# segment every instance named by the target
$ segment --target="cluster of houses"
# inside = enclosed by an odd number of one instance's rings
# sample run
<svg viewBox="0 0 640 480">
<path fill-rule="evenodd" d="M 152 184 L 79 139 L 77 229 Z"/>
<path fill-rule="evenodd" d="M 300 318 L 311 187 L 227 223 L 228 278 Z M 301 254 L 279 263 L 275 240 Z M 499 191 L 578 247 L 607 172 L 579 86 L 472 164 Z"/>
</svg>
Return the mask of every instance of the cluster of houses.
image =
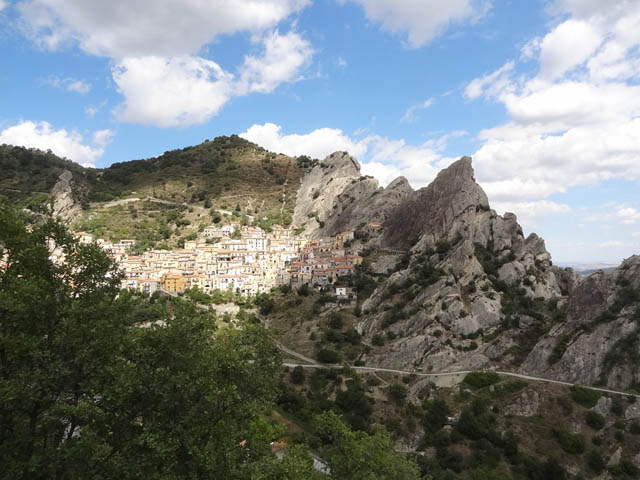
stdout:
<svg viewBox="0 0 640 480">
<path fill-rule="evenodd" d="M 339 281 L 353 274 L 355 266 L 364 260 L 354 251 L 346 247 L 353 238 L 353 232 L 346 232 L 331 238 L 309 239 L 295 235 L 293 230 L 276 226 L 268 233 L 257 227 L 230 225 L 206 227 L 197 240 L 186 241 L 183 249 L 169 250 L 149 250 L 140 255 L 131 255 L 131 247 L 136 243 L 132 240 L 122 240 L 116 243 L 93 238 L 90 234 L 78 231 L 75 235 L 81 243 L 96 242 L 117 262 L 124 274 L 123 288 L 138 290 L 151 294 L 159 290 L 171 293 L 177 293 L 196 288 L 205 293 L 211 293 L 216 290 L 229 291 L 246 296 L 250 296 L 265 292 L 276 286 L 287 285 L 297 288 L 304 284 L 330 291 L 341 299 L 355 299 L 354 290 Z"/>
</svg>

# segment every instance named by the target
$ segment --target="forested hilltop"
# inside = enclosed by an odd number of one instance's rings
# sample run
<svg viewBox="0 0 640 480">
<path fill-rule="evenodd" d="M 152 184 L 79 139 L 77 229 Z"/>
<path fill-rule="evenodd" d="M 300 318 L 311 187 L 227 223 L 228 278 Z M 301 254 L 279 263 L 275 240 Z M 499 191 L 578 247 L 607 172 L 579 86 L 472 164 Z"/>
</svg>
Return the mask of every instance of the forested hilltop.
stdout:
<svg viewBox="0 0 640 480">
<path fill-rule="evenodd" d="M 213 222 L 222 220 L 220 211 L 232 213 L 236 220 L 248 222 L 247 215 L 258 225 L 269 228 L 274 224 L 288 226 L 291 222 L 301 176 L 312 163 L 308 157 L 295 158 L 269 152 L 233 134 L 229 137 L 219 137 L 195 146 L 167 152 L 157 157 L 116 163 L 104 169 L 86 168 L 48 152 L 5 145 L 0 147 L 0 192 L 18 207 L 37 208 L 53 201 L 54 214 L 59 215 L 76 230 L 82 230 L 110 240 L 133 238 L 144 249 L 159 245 L 168 248 L 176 246 L 187 237 Z"/>
</svg>

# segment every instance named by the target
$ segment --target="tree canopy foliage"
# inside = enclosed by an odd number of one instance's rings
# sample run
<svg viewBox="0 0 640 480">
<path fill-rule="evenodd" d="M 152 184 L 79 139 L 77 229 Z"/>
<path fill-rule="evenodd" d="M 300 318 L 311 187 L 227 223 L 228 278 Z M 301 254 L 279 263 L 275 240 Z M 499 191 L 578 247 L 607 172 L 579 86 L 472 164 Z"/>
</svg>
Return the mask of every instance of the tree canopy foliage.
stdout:
<svg viewBox="0 0 640 480">
<path fill-rule="evenodd" d="M 236 331 L 217 331 L 209 313 L 179 299 L 151 298 L 118 290 L 121 278 L 113 262 L 95 245 L 79 245 L 61 225 L 49 219 L 29 230 L 16 212 L 0 201 L 0 258 L 5 257 L 5 264 L 0 270 L 0 466 L 0 478 L 12 479 L 121 478 L 249 478 L 256 464 L 271 456 L 269 444 L 278 432 L 260 417 L 273 399 L 280 362 L 279 352 L 259 325 L 246 325 Z M 56 264 L 49 259 L 50 250 L 55 244 L 64 252 L 65 262 Z"/>
</svg>

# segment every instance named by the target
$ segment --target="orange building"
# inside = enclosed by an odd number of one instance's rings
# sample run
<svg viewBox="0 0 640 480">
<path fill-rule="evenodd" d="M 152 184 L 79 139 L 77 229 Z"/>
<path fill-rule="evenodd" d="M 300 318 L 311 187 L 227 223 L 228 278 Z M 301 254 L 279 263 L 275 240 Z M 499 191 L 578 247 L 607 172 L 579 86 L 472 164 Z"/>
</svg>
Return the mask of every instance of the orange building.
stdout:
<svg viewBox="0 0 640 480">
<path fill-rule="evenodd" d="M 167 274 L 163 275 L 162 280 L 163 289 L 168 292 L 183 292 L 186 287 L 186 282 L 185 278 L 181 275 L 171 274 Z"/>
</svg>

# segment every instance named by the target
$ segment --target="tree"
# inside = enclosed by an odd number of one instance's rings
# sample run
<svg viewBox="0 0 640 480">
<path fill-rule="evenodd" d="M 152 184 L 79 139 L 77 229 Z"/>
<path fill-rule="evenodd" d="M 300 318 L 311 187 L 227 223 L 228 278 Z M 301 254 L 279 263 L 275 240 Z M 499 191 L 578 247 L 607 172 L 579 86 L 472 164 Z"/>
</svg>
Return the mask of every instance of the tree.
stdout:
<svg viewBox="0 0 640 480">
<path fill-rule="evenodd" d="M 276 305 L 275 301 L 272 296 L 266 293 L 261 293 L 256 296 L 255 301 L 256 306 L 259 308 L 259 312 L 263 315 L 267 315 L 271 313 L 274 309 Z"/>
<path fill-rule="evenodd" d="M 360 431 L 353 432 L 343 423 L 339 416 L 332 412 L 327 412 L 315 418 L 315 433 L 321 446 L 320 450 L 321 458 L 327 462 L 330 468 L 332 478 L 347 480 L 415 480 L 420 479 L 420 474 L 416 464 L 410 459 L 394 451 L 392 447 L 391 438 L 383 426 L 374 425 L 371 434 Z"/>
<path fill-rule="evenodd" d="M 17 214 L 0 201 L 0 259 L 6 254 L 6 266 L 0 266 L 0 474 L 2 479 L 95 478 L 149 479 L 188 478 L 247 478 L 253 464 L 271 455 L 269 443 L 277 433 L 261 416 L 275 396 L 280 359 L 278 349 L 259 325 L 245 324 L 241 330 L 217 332 L 212 316 L 181 299 L 153 298 L 118 290 L 121 278 L 114 263 L 95 245 L 79 245 L 60 224 L 48 219 L 29 232 Z M 65 255 L 65 263 L 55 264 L 49 260 L 49 245 L 56 244 Z"/>
<path fill-rule="evenodd" d="M 298 365 L 299 366 L 295 366 L 291 372 L 290 376 L 291 382 L 297 385 L 304 383 L 305 379 L 305 374 L 304 369 L 302 366 Z"/>
</svg>

